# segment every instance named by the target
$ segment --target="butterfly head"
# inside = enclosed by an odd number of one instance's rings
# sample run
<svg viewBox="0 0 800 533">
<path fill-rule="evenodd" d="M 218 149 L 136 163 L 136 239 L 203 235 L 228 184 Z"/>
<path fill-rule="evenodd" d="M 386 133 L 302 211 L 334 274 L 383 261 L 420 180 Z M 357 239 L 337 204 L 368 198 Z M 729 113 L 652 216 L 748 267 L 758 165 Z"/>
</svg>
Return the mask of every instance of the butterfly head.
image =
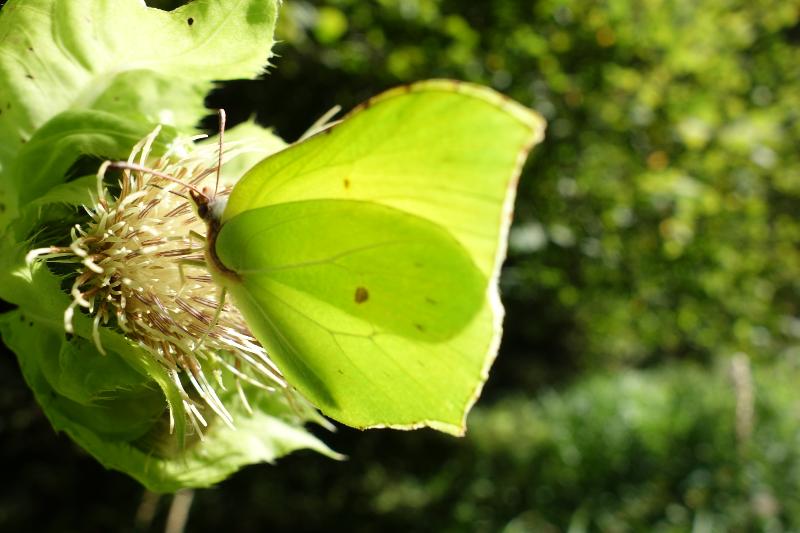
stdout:
<svg viewBox="0 0 800 533">
<path fill-rule="evenodd" d="M 194 190 L 190 190 L 189 194 L 196 207 L 198 215 L 204 221 L 208 220 L 210 211 L 209 206 L 211 200 L 209 196 L 205 195 L 205 191 L 199 192 Z"/>
<path fill-rule="evenodd" d="M 200 190 L 189 190 L 189 194 L 196 207 L 198 215 L 201 219 L 207 223 L 216 222 L 218 223 L 221 219 L 227 203 L 227 197 L 222 197 L 215 195 L 209 187 L 204 187 Z"/>
</svg>

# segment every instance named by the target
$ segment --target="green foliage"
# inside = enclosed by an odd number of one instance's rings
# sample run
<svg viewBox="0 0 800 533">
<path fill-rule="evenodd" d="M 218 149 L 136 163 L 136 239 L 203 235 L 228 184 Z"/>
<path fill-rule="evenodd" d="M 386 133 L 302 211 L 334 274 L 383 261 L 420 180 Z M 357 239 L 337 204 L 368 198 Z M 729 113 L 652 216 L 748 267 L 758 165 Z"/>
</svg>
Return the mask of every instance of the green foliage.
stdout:
<svg viewBox="0 0 800 533">
<path fill-rule="evenodd" d="M 116 353 L 101 355 L 87 339 L 65 340 L 62 332 L 43 327 L 34 319 L 16 310 L 0 316 L 0 333 L 7 346 L 20 356 L 19 361 L 26 379 L 55 430 L 63 431 L 92 454 L 106 467 L 126 472 L 153 491 L 172 492 L 188 486 L 207 486 L 222 480 L 245 464 L 270 461 L 297 449 L 308 448 L 335 458 L 326 446 L 295 423 L 293 411 L 274 395 L 251 393 L 251 414 L 242 406 L 231 381 L 223 398 L 237 415 L 237 429 L 216 426 L 201 443 L 189 438 L 183 447 L 169 432 L 163 397 L 153 383 L 153 373 L 139 373 Z"/>
<path fill-rule="evenodd" d="M 47 184 L 28 186 L 29 167 L 12 165 L 34 133 L 64 110 L 86 111 L 80 122 L 61 119 L 60 129 L 70 128 L 76 135 L 113 132 L 117 128 L 139 130 L 138 139 L 157 123 L 191 130 L 206 112 L 203 100 L 213 80 L 237 77 L 252 77 L 262 71 L 272 44 L 272 31 L 277 15 L 277 2 L 264 2 L 258 9 L 239 1 L 234 7 L 214 1 L 195 2 L 169 13 L 146 8 L 137 0 L 121 0 L 113 3 L 102 0 L 63 1 L 43 0 L 14 0 L 0 12 L 0 134 L 0 171 L 4 172 L 0 186 L 0 222 L 4 225 L 17 214 L 17 206 L 47 191 Z M 118 157 L 122 154 L 84 144 L 81 152 Z M 128 123 L 112 127 L 101 120 L 112 113 L 116 121 Z M 63 169 L 52 169 L 51 181 L 63 177 Z M 128 139 L 122 144 L 126 153 L 132 144 Z M 258 48 L 264 49 L 264 55 L 252 54 Z M 93 113 L 98 113 L 98 123 L 94 126 Z"/>
<path fill-rule="evenodd" d="M 470 418 L 468 435 L 460 441 L 427 434 L 358 433 L 348 462 L 325 468 L 317 458 L 291 457 L 269 477 L 255 471 L 233 480 L 226 488 L 241 491 L 250 503 L 241 506 L 249 520 L 272 523 L 277 530 L 300 527 L 315 531 L 338 519 L 359 531 L 428 531 L 435 532 L 644 531 L 681 532 L 696 529 L 713 532 L 792 531 L 800 520 L 800 509 L 794 496 L 800 488 L 800 453 L 794 445 L 800 435 L 796 409 L 787 417 L 787 405 L 796 405 L 797 361 L 750 373 L 743 358 L 734 365 L 722 365 L 710 371 L 695 364 L 668 365 L 662 369 L 613 374 L 601 374 L 579 380 L 566 389 L 544 391 L 535 398 L 516 393 L 492 406 L 478 405 Z M 213 530 L 219 495 L 200 493 L 191 523 L 193 528 Z M 257 510 L 251 509 L 259 495 L 273 495 Z"/>
<path fill-rule="evenodd" d="M 107 467 L 125 471 L 155 491 L 174 491 L 187 486 L 206 486 L 223 479 L 246 463 L 269 461 L 302 447 L 337 456 L 301 426 L 318 416 L 276 394 L 253 395 L 253 411 L 240 399 L 233 381 L 219 381 L 230 409 L 239 414 L 239 432 L 210 417 L 205 440 L 198 444 L 197 434 L 186 431 L 186 410 L 190 399 L 172 370 L 159 363 L 145 347 L 112 328 L 99 327 L 99 312 L 95 307 L 95 324 L 87 314 L 65 315 L 72 299 L 62 289 L 74 280 L 65 280 L 69 267 L 53 268 L 26 260 L 26 253 L 39 244 L 50 246 L 68 244 L 83 205 L 109 205 L 101 184 L 79 173 L 86 158 L 126 159 L 135 144 L 161 122 L 163 135 L 146 149 L 155 153 L 188 149 L 195 125 L 206 112 L 202 101 L 214 78 L 256 76 L 269 56 L 278 3 L 197 1 L 169 13 L 147 8 L 139 0 L 14 0 L 0 11 L 0 298 L 19 308 L 0 316 L 0 330 L 5 345 L 17 354 L 23 375 L 55 430 L 64 431 Z M 258 138 L 261 146 L 247 155 L 240 149 L 230 170 L 243 172 L 255 157 L 280 148 L 285 144 L 261 128 L 248 124 L 232 129 L 232 139 L 245 134 Z M 110 284 L 121 276 L 95 266 Z M 74 334 L 65 338 L 65 322 Z"/>
</svg>

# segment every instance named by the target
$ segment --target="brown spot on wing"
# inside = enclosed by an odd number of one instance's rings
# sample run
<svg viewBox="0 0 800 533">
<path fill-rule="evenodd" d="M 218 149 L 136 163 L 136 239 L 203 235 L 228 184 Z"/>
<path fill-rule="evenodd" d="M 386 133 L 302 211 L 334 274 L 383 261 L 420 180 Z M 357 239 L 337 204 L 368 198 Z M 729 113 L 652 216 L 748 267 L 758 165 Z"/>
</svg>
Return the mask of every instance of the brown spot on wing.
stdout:
<svg viewBox="0 0 800 533">
<path fill-rule="evenodd" d="M 365 287 L 357 287 L 355 291 L 354 300 L 358 305 L 368 300 L 369 294 Z"/>
<path fill-rule="evenodd" d="M 351 184 L 350 180 L 346 178 L 343 180 L 343 184 L 345 189 L 349 189 Z"/>
</svg>

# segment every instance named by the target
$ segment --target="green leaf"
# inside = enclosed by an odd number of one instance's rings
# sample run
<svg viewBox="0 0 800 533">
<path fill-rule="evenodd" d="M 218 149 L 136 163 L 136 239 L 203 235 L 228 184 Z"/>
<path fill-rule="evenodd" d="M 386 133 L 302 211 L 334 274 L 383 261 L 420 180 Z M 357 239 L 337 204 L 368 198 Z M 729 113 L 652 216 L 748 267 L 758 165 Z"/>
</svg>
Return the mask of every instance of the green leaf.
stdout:
<svg viewBox="0 0 800 533">
<path fill-rule="evenodd" d="M 25 255 L 28 250 L 27 244 L 14 242 L 7 232 L 0 236 L 0 299 L 19 306 L 28 318 L 38 326 L 64 334 L 64 312 L 70 303 L 70 297 L 61 290 L 61 281 L 41 263 L 29 266 L 25 262 Z M 158 385 L 175 415 L 175 424 L 176 434 L 179 440 L 183 439 L 185 423 L 182 399 L 179 392 L 163 368 L 141 349 L 135 346 L 121 335 L 107 328 L 100 328 L 101 341 L 106 349 L 122 357 L 129 366 Z M 92 338 L 92 326 L 90 318 L 78 312 L 72 320 L 76 336 L 86 339 Z M 17 352 L 21 365 L 24 359 L 29 359 L 35 356 Z M 48 350 L 47 357 L 55 357 L 55 353 Z"/>
<path fill-rule="evenodd" d="M 0 315 L 0 333 L 8 346 L 17 353 L 24 376 L 54 428 L 65 432 L 107 467 L 123 471 L 134 477 L 152 491 L 170 492 L 186 487 L 203 487 L 216 483 L 246 464 L 271 461 L 294 450 L 308 448 L 335 458 L 340 457 L 298 425 L 297 415 L 278 396 L 250 393 L 255 414 L 248 414 L 232 392 L 222 395 L 225 402 L 236 415 L 237 429 L 233 430 L 220 423 L 213 424 L 203 442 L 195 439 L 182 448 L 176 436 L 168 433 L 163 396 L 124 367 L 115 353 L 102 356 L 88 344 L 67 341 L 61 332 L 37 323 L 22 311 Z M 73 392 L 97 388 L 104 394 L 95 396 L 89 402 L 62 394 L 66 380 L 74 380 L 67 388 Z M 60 353 L 60 373 L 45 360 Z M 79 380 L 82 375 L 79 368 L 91 373 L 83 383 Z M 94 380 L 92 374 L 104 371 L 104 380 Z M 75 364 L 76 368 L 62 366 L 66 359 Z"/>
<path fill-rule="evenodd" d="M 113 159 L 125 159 L 133 145 L 149 133 L 152 128 L 148 123 L 137 122 L 103 111 L 86 110 L 82 111 L 67 111 L 56 116 L 38 129 L 28 143 L 20 150 L 10 168 L 4 174 L 4 180 L 12 183 L 19 192 L 20 205 L 25 205 L 62 182 L 68 169 L 82 155 L 92 155 Z M 155 143 L 155 153 L 163 152 L 168 141 L 176 136 L 170 127 Z"/>
<path fill-rule="evenodd" d="M 270 54 L 278 4 L 277 0 L 197 0 L 171 12 L 149 8 L 138 0 L 10 0 L 0 13 L 0 176 L 4 174 L 23 146 L 44 123 L 65 110 L 97 109 L 145 120 L 142 126 L 164 123 L 183 129 L 191 128 L 206 113 L 203 100 L 214 79 L 249 78 L 261 72 Z M 3 178 L 0 182 L 0 202 L 6 209 L 0 211 L 0 223 L 13 217 L 17 209 L 18 183 L 12 183 Z"/>
<path fill-rule="evenodd" d="M 363 104 L 338 124 L 265 160 L 246 174 L 233 190 L 223 215 L 215 249 L 220 261 L 216 278 L 230 290 L 249 324 L 289 381 L 329 416 L 358 428 L 387 426 L 407 429 L 425 425 L 455 434 L 463 433 L 465 415 L 479 394 L 499 345 L 503 312 L 497 291 L 497 278 L 504 255 L 517 178 L 529 149 L 542 138 L 544 121 L 536 114 L 490 89 L 446 80 L 434 80 L 392 90 Z"/>
<path fill-rule="evenodd" d="M 27 376 L 35 371 L 42 380 L 40 388 L 50 391 L 50 402 L 59 403 L 60 407 L 73 421 L 92 427 L 96 431 L 109 437 L 134 439 L 143 435 L 165 409 L 163 398 L 150 379 L 136 372 L 116 354 L 101 356 L 91 344 L 80 338 L 66 339 L 63 333 L 40 323 L 19 310 L 1 316 L 0 331 L 5 342 L 13 351 L 25 357 L 20 357 L 20 364 Z"/>
</svg>

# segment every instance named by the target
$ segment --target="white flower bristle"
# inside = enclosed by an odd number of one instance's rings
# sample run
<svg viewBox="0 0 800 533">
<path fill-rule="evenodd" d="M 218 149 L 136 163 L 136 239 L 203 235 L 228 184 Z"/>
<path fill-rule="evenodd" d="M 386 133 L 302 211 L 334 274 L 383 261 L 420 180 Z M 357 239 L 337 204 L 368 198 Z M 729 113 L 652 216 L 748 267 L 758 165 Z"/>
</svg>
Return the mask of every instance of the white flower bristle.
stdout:
<svg viewBox="0 0 800 533">
<path fill-rule="evenodd" d="M 270 391 L 286 388 L 286 384 L 266 352 L 249 330 L 238 310 L 228 301 L 220 308 L 220 290 L 205 265 L 204 242 L 196 237 L 205 235 L 206 226 L 198 217 L 183 185 L 144 171 L 123 169 L 119 194 L 113 198 L 105 184 L 106 163 L 98 170 L 97 201 L 86 209 L 90 220 L 71 230 L 72 242 L 68 247 L 39 248 L 28 253 L 27 260 L 42 259 L 76 263 L 77 271 L 71 292 L 74 301 L 65 312 L 65 328 L 71 333 L 75 309 L 80 306 L 93 315 L 93 339 L 99 351 L 105 354 L 99 330 L 104 326 L 115 327 L 146 350 L 167 372 L 183 397 L 183 404 L 191 425 L 201 434 L 209 419 L 201 413 L 207 408 L 231 428 L 235 422 L 215 390 L 223 390 L 220 369 L 233 376 L 246 410 L 250 409 L 239 381 Z M 127 162 L 173 177 L 195 187 L 214 190 L 218 155 L 216 147 L 198 148 L 174 161 L 167 156 L 154 160 L 149 155 L 158 129 L 135 146 Z M 216 192 L 223 197 L 230 193 L 229 187 Z"/>
</svg>

